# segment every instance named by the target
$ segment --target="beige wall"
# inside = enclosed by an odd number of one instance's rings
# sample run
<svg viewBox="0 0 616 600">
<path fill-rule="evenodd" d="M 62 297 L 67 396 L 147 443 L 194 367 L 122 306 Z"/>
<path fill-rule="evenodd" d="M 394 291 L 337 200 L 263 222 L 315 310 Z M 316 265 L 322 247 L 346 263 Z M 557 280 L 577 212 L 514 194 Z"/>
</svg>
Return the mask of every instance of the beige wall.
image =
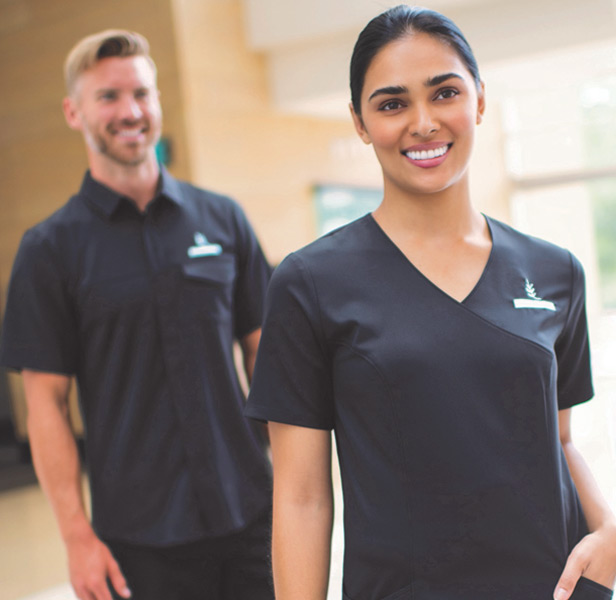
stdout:
<svg viewBox="0 0 616 600">
<path fill-rule="evenodd" d="M 335 140 L 353 134 L 350 119 L 338 122 L 282 115 L 273 111 L 267 94 L 267 74 L 264 60 L 257 54 L 247 51 L 244 36 L 240 0 L 173 0 L 188 140 L 193 180 L 200 185 L 230 194 L 243 205 L 255 227 L 269 258 L 276 263 L 289 252 L 313 239 L 315 228 L 311 196 L 311 185 L 345 177 L 345 170 L 334 172 L 329 149 Z"/>
</svg>

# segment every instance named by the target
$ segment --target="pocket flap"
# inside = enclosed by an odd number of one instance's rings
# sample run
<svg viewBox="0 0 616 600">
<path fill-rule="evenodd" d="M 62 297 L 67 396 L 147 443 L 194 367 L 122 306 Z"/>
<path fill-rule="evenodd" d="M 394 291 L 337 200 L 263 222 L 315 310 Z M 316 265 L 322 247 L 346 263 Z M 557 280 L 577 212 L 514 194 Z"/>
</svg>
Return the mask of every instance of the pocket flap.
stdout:
<svg viewBox="0 0 616 600">
<path fill-rule="evenodd" d="M 185 277 L 192 279 L 217 283 L 227 283 L 233 280 L 235 275 L 235 259 L 233 255 L 229 254 L 224 254 L 217 256 L 205 257 L 192 260 L 182 264 L 182 270 Z"/>
</svg>

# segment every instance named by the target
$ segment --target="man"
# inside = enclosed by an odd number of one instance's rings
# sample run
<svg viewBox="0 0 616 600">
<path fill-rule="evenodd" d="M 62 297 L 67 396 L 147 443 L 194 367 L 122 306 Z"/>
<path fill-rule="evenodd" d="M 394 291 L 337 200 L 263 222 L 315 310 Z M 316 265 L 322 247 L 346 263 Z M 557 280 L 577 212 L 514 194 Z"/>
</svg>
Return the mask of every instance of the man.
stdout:
<svg viewBox="0 0 616 600">
<path fill-rule="evenodd" d="M 233 338 L 240 340 L 247 376 L 251 375 L 259 337 L 262 304 L 270 270 L 243 212 L 233 201 L 176 180 L 158 165 L 155 153 L 162 119 L 155 69 L 145 38 L 135 33 L 113 29 L 80 40 L 68 56 L 65 67 L 68 95 L 62 107 L 69 126 L 83 134 L 90 168 L 77 195 L 52 216 L 25 233 L 15 261 L 5 315 L 0 363 L 22 371 L 29 413 L 28 426 L 35 468 L 55 513 L 67 551 L 71 582 L 81 600 L 107 600 L 132 597 L 137 600 L 248 599 L 273 598 L 267 555 L 271 484 L 263 439 L 242 416 L 243 398 L 233 361 Z M 67 395 L 72 374 L 77 377 L 86 433 L 85 447 L 92 499 L 92 524 L 88 521 L 81 492 L 79 455 L 67 418 Z"/>
</svg>

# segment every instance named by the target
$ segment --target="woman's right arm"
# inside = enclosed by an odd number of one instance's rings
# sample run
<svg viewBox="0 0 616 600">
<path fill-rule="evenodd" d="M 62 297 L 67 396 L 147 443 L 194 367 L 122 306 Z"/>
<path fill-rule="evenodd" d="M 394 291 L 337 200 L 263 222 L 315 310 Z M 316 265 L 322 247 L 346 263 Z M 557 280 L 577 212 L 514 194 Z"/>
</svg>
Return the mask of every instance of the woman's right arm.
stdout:
<svg viewBox="0 0 616 600">
<path fill-rule="evenodd" d="M 271 422 L 269 428 L 273 459 L 274 479 L 272 557 L 276 600 L 326 600 L 328 588 L 333 510 L 333 499 L 331 469 L 331 432 L 327 430 L 313 429 Z"/>
</svg>

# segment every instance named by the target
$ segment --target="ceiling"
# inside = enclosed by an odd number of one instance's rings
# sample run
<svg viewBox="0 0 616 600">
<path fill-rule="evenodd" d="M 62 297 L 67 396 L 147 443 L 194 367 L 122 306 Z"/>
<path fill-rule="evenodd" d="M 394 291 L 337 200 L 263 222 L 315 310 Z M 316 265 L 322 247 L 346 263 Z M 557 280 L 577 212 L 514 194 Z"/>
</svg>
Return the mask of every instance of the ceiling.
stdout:
<svg viewBox="0 0 616 600">
<path fill-rule="evenodd" d="M 371 18 L 387 8 L 401 3 L 397 0 L 311 0 L 309 4 L 303 0 L 243 0 L 246 38 L 251 49 L 265 55 L 268 67 L 270 94 L 275 107 L 282 112 L 299 113 L 328 118 L 348 118 L 348 65 L 353 45 L 359 32 Z M 444 13 L 458 24 L 473 47 L 480 66 L 488 66 L 497 62 L 616 37 L 615 0 L 474 0 L 425 0 L 424 6 Z"/>
</svg>

